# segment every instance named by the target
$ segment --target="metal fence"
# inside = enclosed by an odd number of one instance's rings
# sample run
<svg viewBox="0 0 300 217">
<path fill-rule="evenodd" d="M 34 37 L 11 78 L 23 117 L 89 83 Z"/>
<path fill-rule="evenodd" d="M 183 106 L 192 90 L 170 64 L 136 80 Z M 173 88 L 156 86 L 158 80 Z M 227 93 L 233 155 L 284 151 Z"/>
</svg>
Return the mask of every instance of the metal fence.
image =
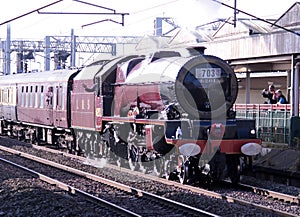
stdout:
<svg viewBox="0 0 300 217">
<path fill-rule="evenodd" d="M 236 118 L 256 119 L 256 129 L 258 134 L 258 138 L 261 138 L 264 142 L 289 144 L 289 142 L 291 110 L 291 105 L 289 104 L 282 105 L 270 104 L 235 104 L 234 109 L 236 112 Z"/>
</svg>

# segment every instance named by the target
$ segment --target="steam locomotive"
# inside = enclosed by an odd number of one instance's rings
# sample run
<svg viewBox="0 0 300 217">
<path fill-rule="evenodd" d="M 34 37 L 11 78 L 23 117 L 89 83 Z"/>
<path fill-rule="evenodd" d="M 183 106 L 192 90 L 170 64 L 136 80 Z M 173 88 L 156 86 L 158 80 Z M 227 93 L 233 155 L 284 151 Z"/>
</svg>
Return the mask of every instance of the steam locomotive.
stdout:
<svg viewBox="0 0 300 217">
<path fill-rule="evenodd" d="M 229 177 L 233 183 L 238 182 L 243 169 L 251 167 L 252 157 L 261 151 L 261 141 L 256 136 L 254 120 L 237 119 L 232 108 L 238 93 L 237 79 L 231 67 L 220 58 L 204 54 L 205 47 L 186 47 L 182 48 L 158 50 L 149 54 L 139 54 L 115 57 L 110 59 L 99 58 L 85 67 L 74 69 L 65 69 L 42 72 L 0 76 L 0 133 L 38 144 L 49 144 L 68 149 L 72 153 L 81 154 L 91 158 L 105 158 L 125 164 L 133 169 L 148 169 L 168 178 L 177 178 L 182 183 L 192 182 L 196 180 L 220 180 Z"/>
</svg>

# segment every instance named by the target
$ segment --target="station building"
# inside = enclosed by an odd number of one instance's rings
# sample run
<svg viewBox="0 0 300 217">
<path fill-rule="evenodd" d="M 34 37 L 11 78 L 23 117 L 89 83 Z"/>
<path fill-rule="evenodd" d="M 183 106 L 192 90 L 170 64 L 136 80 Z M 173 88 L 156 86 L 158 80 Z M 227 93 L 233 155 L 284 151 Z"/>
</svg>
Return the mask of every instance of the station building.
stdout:
<svg viewBox="0 0 300 217">
<path fill-rule="evenodd" d="M 232 25 L 234 21 L 232 17 L 227 20 L 210 36 L 212 40 L 202 43 L 207 48 L 206 53 L 218 56 L 228 61 L 233 66 L 239 81 L 239 95 L 237 103 L 263 103 L 264 99 L 261 96 L 261 90 L 267 88 L 270 84 L 274 85 L 276 89 L 281 89 L 290 102 L 294 102 L 292 98 L 295 76 L 298 77 L 295 73 L 294 67 L 300 56 L 300 3 L 296 2 L 285 12 L 277 19 L 271 20 L 265 20 L 258 18 L 237 19 L 235 27 Z"/>
</svg>

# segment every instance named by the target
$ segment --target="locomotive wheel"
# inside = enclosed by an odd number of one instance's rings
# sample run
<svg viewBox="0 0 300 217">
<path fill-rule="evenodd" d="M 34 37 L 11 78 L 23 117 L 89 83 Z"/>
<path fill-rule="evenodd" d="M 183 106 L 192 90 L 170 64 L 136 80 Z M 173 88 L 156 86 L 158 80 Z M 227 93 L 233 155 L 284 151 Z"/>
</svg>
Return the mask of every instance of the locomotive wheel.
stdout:
<svg viewBox="0 0 300 217">
<path fill-rule="evenodd" d="M 162 176 L 163 177 L 165 177 L 165 179 L 170 180 L 170 160 L 165 160 L 164 163 L 164 170 Z"/>
<path fill-rule="evenodd" d="M 189 176 L 189 163 L 188 161 L 184 163 L 183 163 L 180 169 L 179 178 L 180 183 L 182 184 L 186 184 L 188 181 L 190 177 Z"/>
<path fill-rule="evenodd" d="M 234 184 L 238 184 L 240 180 L 240 176 L 239 167 L 238 165 L 232 165 L 231 167 L 230 165 L 230 170 L 229 177 L 232 183 Z"/>
<path fill-rule="evenodd" d="M 24 134 L 23 130 L 19 130 L 17 133 L 17 140 L 20 141 L 24 141 Z"/>
<path fill-rule="evenodd" d="M 57 142 L 57 147 L 60 149 L 66 148 L 67 146 L 66 142 L 64 138 L 64 136 L 60 135 L 59 137 L 58 135 Z"/>
<path fill-rule="evenodd" d="M 74 141 L 67 141 L 67 148 L 69 153 L 71 154 L 75 154 L 76 153 L 75 148 L 75 146 Z"/>
<path fill-rule="evenodd" d="M 119 168 L 123 166 L 122 165 L 121 157 L 117 157 L 116 164 Z"/>
<path fill-rule="evenodd" d="M 173 180 L 178 180 L 179 175 L 177 169 L 176 171 L 176 166 L 175 166 L 173 161 L 172 163 L 172 159 L 167 159 L 169 160 L 165 160 L 164 165 L 164 174 L 161 175 L 165 178 L 165 179 L 175 181 Z"/>
<path fill-rule="evenodd" d="M 231 157 L 228 163 L 228 175 L 232 183 L 232 184 L 236 185 L 235 184 L 239 183 L 240 179 L 240 174 L 239 159 L 237 157 L 233 157 L 232 159 Z"/>
<path fill-rule="evenodd" d="M 129 167 L 131 171 L 135 171 L 136 169 L 136 162 L 133 162 L 131 158 L 129 158 L 128 163 Z"/>
<path fill-rule="evenodd" d="M 129 168 L 133 171 L 137 170 L 138 165 L 139 153 L 138 149 L 133 145 L 134 146 L 129 147 L 129 145 L 127 146 L 128 148 L 128 154 L 129 152 L 128 157 L 129 155 L 128 160 L 128 162 Z"/>
</svg>

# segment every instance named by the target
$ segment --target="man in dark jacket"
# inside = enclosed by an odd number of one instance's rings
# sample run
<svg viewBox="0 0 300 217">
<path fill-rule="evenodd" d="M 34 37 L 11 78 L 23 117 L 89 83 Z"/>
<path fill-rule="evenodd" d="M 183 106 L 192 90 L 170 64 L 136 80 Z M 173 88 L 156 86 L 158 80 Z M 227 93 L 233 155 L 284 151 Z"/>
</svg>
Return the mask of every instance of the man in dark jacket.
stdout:
<svg viewBox="0 0 300 217">
<path fill-rule="evenodd" d="M 276 104 L 277 102 L 275 91 L 275 89 L 274 85 L 269 85 L 269 90 L 264 89 L 262 92 L 262 95 L 263 97 L 268 99 L 267 102 L 269 104 Z"/>
</svg>

